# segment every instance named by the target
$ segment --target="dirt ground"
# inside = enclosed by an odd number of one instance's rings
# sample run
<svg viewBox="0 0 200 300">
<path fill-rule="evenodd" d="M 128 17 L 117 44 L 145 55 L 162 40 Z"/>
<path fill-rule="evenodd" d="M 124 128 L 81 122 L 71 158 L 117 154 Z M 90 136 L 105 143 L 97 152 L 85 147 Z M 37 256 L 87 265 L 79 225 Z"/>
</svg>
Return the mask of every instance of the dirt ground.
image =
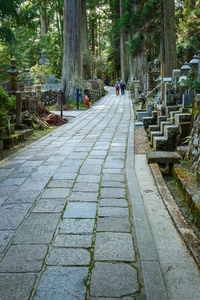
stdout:
<svg viewBox="0 0 200 300">
<path fill-rule="evenodd" d="M 146 133 L 143 127 L 135 127 L 135 131 L 134 134 L 135 138 L 134 142 L 135 150 L 135 154 L 145 154 L 150 151 L 152 151 L 152 147 L 151 149 L 150 144 Z"/>
</svg>

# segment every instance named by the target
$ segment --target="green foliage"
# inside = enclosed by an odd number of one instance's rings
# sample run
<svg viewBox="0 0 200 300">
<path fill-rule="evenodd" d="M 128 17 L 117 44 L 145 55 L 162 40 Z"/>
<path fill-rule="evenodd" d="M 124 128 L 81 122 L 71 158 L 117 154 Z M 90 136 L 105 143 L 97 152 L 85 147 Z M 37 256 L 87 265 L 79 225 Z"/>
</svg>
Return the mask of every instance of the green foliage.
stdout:
<svg viewBox="0 0 200 300">
<path fill-rule="evenodd" d="M 186 80 L 183 80 L 183 82 L 184 82 L 186 86 L 188 86 L 197 93 L 200 93 L 200 81 L 198 81 L 198 76 L 195 71 L 192 70 L 188 75 Z"/>
<path fill-rule="evenodd" d="M 0 118 L 1 122 L 4 121 L 6 121 L 9 117 L 9 113 L 13 113 L 15 111 L 16 107 L 16 101 L 14 96 L 9 97 L 9 96 L 3 88 L 4 87 L 0 86 Z"/>
<path fill-rule="evenodd" d="M 35 83 L 38 83 L 43 84 L 47 82 L 49 78 L 49 75 L 53 73 L 53 71 L 51 63 L 46 63 L 42 65 L 37 64 L 30 69 L 30 74 Z"/>
<path fill-rule="evenodd" d="M 131 39 L 129 44 L 128 51 L 130 52 L 128 52 L 130 56 L 132 55 L 136 55 L 140 53 L 142 51 L 143 47 L 142 47 L 143 45 L 142 40 L 143 42 L 143 37 L 141 33 L 139 32 L 138 32 L 135 37 Z"/>
</svg>

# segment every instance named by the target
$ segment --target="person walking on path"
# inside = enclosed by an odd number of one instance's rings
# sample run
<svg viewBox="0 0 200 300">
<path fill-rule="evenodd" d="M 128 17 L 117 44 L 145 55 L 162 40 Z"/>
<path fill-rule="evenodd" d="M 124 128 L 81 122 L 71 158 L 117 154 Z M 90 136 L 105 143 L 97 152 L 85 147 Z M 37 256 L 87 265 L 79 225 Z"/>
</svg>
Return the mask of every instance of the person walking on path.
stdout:
<svg viewBox="0 0 200 300">
<path fill-rule="evenodd" d="M 116 95 L 120 95 L 119 94 L 120 85 L 117 80 L 115 86 L 116 91 Z"/>
<path fill-rule="evenodd" d="M 121 95 L 124 95 L 125 93 L 125 89 L 126 85 L 124 80 L 121 80 L 120 85 L 121 91 Z"/>
</svg>

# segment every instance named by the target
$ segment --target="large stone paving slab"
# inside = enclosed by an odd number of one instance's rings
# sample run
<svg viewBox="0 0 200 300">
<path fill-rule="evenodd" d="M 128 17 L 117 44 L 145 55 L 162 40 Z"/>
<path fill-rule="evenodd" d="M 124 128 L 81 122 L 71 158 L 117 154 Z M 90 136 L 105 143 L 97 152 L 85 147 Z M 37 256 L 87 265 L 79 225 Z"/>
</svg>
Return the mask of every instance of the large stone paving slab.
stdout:
<svg viewBox="0 0 200 300">
<path fill-rule="evenodd" d="M 97 202 L 98 195 L 97 191 L 96 193 L 90 192 L 91 193 L 85 192 L 72 192 L 72 194 L 70 200 L 70 201 L 74 201 L 89 202 Z"/>
<path fill-rule="evenodd" d="M 11 299 L 18 300 L 28 300 L 30 296 L 35 283 L 37 278 L 37 276 L 32 274 L 0 274 L 0 299 L 3 300 L 13 300 Z"/>
<path fill-rule="evenodd" d="M 100 175 L 79 175 L 77 178 L 77 182 L 80 183 L 82 182 L 87 183 L 99 183 L 100 181 Z"/>
<path fill-rule="evenodd" d="M 73 191 L 76 192 L 76 191 L 79 192 L 98 192 L 99 188 L 99 184 L 97 183 L 76 183 L 74 186 Z"/>
<path fill-rule="evenodd" d="M 128 203 L 126 199 L 115 199 L 109 198 L 107 199 L 101 199 L 100 204 L 100 206 L 105 207 L 128 207 Z"/>
<path fill-rule="evenodd" d="M 101 217 L 129 217 L 129 211 L 128 207 L 100 207 L 99 209 L 98 216 Z"/>
<path fill-rule="evenodd" d="M 30 203 L 34 203 L 37 199 L 41 191 L 25 191 L 21 192 L 17 192 L 12 195 L 6 202 L 6 204 L 14 204 Z"/>
<path fill-rule="evenodd" d="M 11 272 L 11 273 L 20 272 L 38 272 L 41 270 L 47 251 L 47 246 L 45 245 L 12 245 L 7 252 L 0 264 L 0 273 Z"/>
<path fill-rule="evenodd" d="M 126 189 L 124 188 L 109 188 L 105 187 L 107 188 L 101 188 L 101 198 L 125 198 L 126 196 Z"/>
<path fill-rule="evenodd" d="M 30 178 L 26 180 L 21 186 L 18 190 L 19 192 L 22 191 L 30 191 L 41 190 L 45 187 L 49 180 L 49 178 Z"/>
<path fill-rule="evenodd" d="M 42 300 L 46 299 L 51 300 L 65 300 L 63 299 L 72 300 L 81 300 L 85 299 L 86 295 L 86 288 L 85 283 L 87 279 L 88 273 L 88 267 L 54 267 L 52 268 L 47 268 L 42 275 L 41 279 L 37 288 L 36 293 L 34 300 Z"/>
<path fill-rule="evenodd" d="M 54 246 L 65 247 L 87 248 L 90 248 L 92 245 L 92 239 L 93 235 L 90 234 L 86 235 L 79 235 L 75 234 L 71 235 L 67 234 L 61 234 L 57 235 L 53 244 Z"/>
<path fill-rule="evenodd" d="M 124 175 L 122 174 L 116 174 L 104 173 L 102 179 L 104 181 L 117 181 L 124 182 Z"/>
<path fill-rule="evenodd" d="M 14 240 L 15 245 L 16 244 L 39 244 L 37 243 L 43 244 L 50 243 L 56 228 L 61 215 L 60 213 L 31 213 L 30 215 L 18 233 Z"/>
<path fill-rule="evenodd" d="M 90 264 L 90 252 L 87 250 L 83 249 L 61 248 L 56 248 L 58 247 L 54 248 L 50 251 L 50 255 L 47 261 L 47 265 L 58 266 L 85 266 Z"/>
<path fill-rule="evenodd" d="M 37 203 L 32 212 L 48 212 L 53 213 L 58 212 L 62 212 L 66 203 L 66 199 L 48 199 L 44 198 L 46 199 L 40 199 Z"/>
<path fill-rule="evenodd" d="M 6 205 L 0 208 L 0 229 L 3 230 L 13 230 L 18 228 L 24 219 L 29 210 L 31 206 L 31 204 L 12 204 L 10 205 Z"/>
<path fill-rule="evenodd" d="M 126 187 L 125 183 L 124 183 L 120 181 L 102 181 L 101 183 L 101 187 L 109 187 L 120 188 L 124 188 Z"/>
<path fill-rule="evenodd" d="M 102 232 L 129 232 L 130 234 L 131 228 L 131 223 L 129 219 L 127 218 L 119 218 L 109 217 L 105 217 L 103 218 L 99 218 L 97 222 L 97 231 Z"/>
<path fill-rule="evenodd" d="M 59 232 L 63 234 L 88 234 L 93 232 L 94 225 L 95 221 L 94 219 L 63 219 L 61 223 L 59 225 Z"/>
<path fill-rule="evenodd" d="M 0 193 L 1 197 L 11 196 L 16 190 L 18 187 L 19 186 L 9 186 L 9 188 L 6 186 L 0 186 Z"/>
<path fill-rule="evenodd" d="M 131 234 L 127 233 L 105 232 L 101 232 L 103 233 L 97 233 L 96 236 L 95 247 L 94 256 L 94 260 L 107 261 L 113 260 L 116 261 L 135 261 L 135 253 L 134 251 L 132 238 Z"/>
<path fill-rule="evenodd" d="M 61 180 L 51 180 L 48 185 L 49 188 L 72 188 L 74 181 L 75 180 L 66 180 L 68 179 L 64 180 L 65 179 Z"/>
<path fill-rule="evenodd" d="M 64 213 L 63 218 L 95 218 L 97 205 L 96 203 L 92 203 L 74 202 L 69 202 Z"/>
<path fill-rule="evenodd" d="M 115 297 L 117 298 L 125 296 L 133 295 L 139 291 L 137 272 L 133 267 L 129 265 L 124 263 L 119 263 L 115 264 L 111 263 L 96 262 L 95 267 L 92 272 L 91 280 L 90 293 L 92 297 L 102 297 L 111 298 Z"/>
<path fill-rule="evenodd" d="M 42 195 L 42 198 L 64 198 L 68 197 L 70 190 L 69 188 L 47 188 Z"/>
<path fill-rule="evenodd" d="M 86 174 L 86 175 L 91 174 L 89 175 L 93 174 L 97 175 L 101 174 L 101 165 L 95 164 L 97 165 L 83 165 L 80 170 L 80 173 L 81 175 Z"/>
<path fill-rule="evenodd" d="M 0 229 L 0 253 L 4 253 L 3 252 L 13 236 L 15 232 L 15 231 L 10 230 L 6 230 L 2 231 Z"/>
<path fill-rule="evenodd" d="M 0 182 L 0 186 L 18 186 L 22 184 L 26 179 L 26 177 L 22 178 L 24 177 L 20 178 L 9 178 L 5 179 L 1 184 Z"/>
</svg>

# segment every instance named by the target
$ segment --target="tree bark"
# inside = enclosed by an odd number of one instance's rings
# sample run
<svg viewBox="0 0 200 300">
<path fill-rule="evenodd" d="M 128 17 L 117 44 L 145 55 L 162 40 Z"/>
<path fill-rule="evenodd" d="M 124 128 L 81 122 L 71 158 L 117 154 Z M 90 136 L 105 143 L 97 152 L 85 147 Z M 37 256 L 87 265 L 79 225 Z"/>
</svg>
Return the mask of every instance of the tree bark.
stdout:
<svg viewBox="0 0 200 300">
<path fill-rule="evenodd" d="M 86 11 L 85 0 L 82 0 L 82 19 L 81 17 L 82 23 L 81 27 L 82 29 L 82 42 L 83 60 L 83 79 L 89 79 L 91 78 L 90 61 L 90 57 L 91 55 L 89 49 L 88 31 L 88 27 L 87 20 Z"/>
<path fill-rule="evenodd" d="M 129 73 L 130 75 L 129 64 L 129 59 L 127 45 L 129 40 L 129 36 L 127 32 L 123 29 L 121 29 L 120 42 L 120 52 L 121 70 L 121 75 L 122 79 L 126 82 L 128 81 Z M 120 0 L 120 17 L 122 17 L 124 13 L 123 9 L 122 8 L 122 4 L 124 0 Z"/>
<path fill-rule="evenodd" d="M 164 21 L 164 35 L 165 55 L 165 76 L 167 77 L 171 77 L 172 75 L 172 70 L 177 68 L 177 63 L 176 42 L 176 38 L 175 17 L 175 7 L 174 0 L 161 0 L 163 1 Z"/>
<path fill-rule="evenodd" d="M 46 0 L 42 0 L 41 2 L 40 13 L 41 30 L 41 34 L 43 38 L 43 40 L 45 39 L 45 35 L 47 32 L 47 5 Z"/>
<path fill-rule="evenodd" d="M 76 100 L 76 88 L 81 88 L 82 82 L 82 51 L 81 28 L 81 0 L 64 0 L 64 35 L 63 64 L 62 89 L 65 93 L 65 98 L 68 103 Z"/>
</svg>

